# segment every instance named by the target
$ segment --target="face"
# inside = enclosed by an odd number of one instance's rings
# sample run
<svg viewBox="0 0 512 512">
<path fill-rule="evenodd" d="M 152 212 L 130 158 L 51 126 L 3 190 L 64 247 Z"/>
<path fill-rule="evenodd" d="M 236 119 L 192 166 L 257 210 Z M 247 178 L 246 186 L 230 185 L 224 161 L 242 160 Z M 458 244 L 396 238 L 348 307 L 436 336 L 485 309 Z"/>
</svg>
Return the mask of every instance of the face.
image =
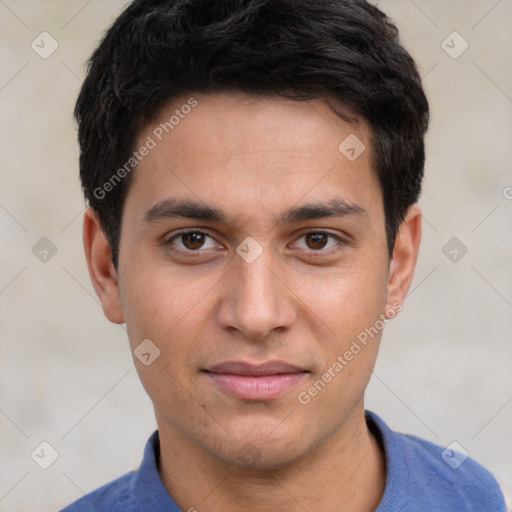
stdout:
<svg viewBox="0 0 512 512">
<path fill-rule="evenodd" d="M 278 98 L 250 98 L 240 95 L 193 95 L 196 105 L 191 109 L 181 109 L 190 97 L 172 101 L 140 135 L 137 147 L 147 144 L 149 137 L 155 144 L 138 164 L 123 209 L 118 274 L 103 285 L 95 284 L 109 319 L 127 324 L 131 348 L 146 364 L 133 357 L 142 382 L 153 403 L 160 431 L 180 438 L 219 460 L 232 464 L 274 468 L 306 455 L 351 423 L 363 411 L 363 394 L 375 362 L 384 318 L 394 315 L 409 283 L 416 252 L 388 261 L 382 193 L 372 168 L 369 129 L 363 121 L 348 123 L 335 114 L 323 100 L 294 102 Z M 367 147 L 358 157 L 340 143 L 358 139 Z M 161 128 L 178 109 L 181 115 L 168 134 Z"/>
</svg>

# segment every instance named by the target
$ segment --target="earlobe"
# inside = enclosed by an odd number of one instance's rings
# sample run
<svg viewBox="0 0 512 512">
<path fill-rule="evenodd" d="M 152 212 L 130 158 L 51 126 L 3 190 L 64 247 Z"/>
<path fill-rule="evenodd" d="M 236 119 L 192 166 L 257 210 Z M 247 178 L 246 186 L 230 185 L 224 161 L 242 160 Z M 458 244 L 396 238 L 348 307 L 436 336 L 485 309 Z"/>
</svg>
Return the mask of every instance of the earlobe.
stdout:
<svg viewBox="0 0 512 512">
<path fill-rule="evenodd" d="M 392 261 L 391 259 L 388 281 L 387 308 L 395 310 L 397 305 L 403 303 L 409 289 L 413 276 L 418 254 L 421 238 L 421 209 L 415 204 L 409 208 L 401 225 L 395 241 Z"/>
<path fill-rule="evenodd" d="M 120 324 L 124 322 L 124 318 L 121 306 L 117 274 L 112 262 L 112 256 L 110 247 L 95 210 L 88 208 L 84 214 L 83 229 L 83 244 L 91 281 L 101 303 L 105 315 L 111 322 Z"/>
</svg>

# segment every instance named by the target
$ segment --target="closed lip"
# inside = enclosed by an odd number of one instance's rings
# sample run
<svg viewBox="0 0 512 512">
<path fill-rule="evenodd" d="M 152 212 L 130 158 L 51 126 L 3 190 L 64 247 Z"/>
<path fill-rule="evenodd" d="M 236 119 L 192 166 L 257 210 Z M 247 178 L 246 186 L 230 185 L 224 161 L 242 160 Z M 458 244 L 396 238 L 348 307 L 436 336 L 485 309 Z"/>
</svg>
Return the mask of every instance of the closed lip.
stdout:
<svg viewBox="0 0 512 512">
<path fill-rule="evenodd" d="M 281 361 L 268 361 L 257 364 L 244 361 L 228 361 L 213 366 L 205 370 L 205 374 L 215 385 L 218 390 L 237 399 L 247 401 L 264 401 L 276 399 L 297 386 L 309 372 L 297 366 Z"/>
<path fill-rule="evenodd" d="M 275 361 L 269 361 L 257 364 L 243 361 L 229 361 L 218 364 L 206 369 L 207 372 L 221 374 L 245 376 L 265 376 L 285 374 L 302 373 L 306 372 L 306 370 L 294 365 L 281 361 L 277 360 Z"/>
</svg>

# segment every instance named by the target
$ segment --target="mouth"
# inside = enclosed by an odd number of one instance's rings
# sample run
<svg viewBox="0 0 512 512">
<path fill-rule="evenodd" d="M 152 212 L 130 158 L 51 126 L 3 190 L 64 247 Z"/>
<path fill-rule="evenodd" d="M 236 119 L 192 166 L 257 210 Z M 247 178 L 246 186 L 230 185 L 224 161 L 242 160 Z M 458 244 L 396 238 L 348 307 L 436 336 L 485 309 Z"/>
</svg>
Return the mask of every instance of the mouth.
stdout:
<svg viewBox="0 0 512 512">
<path fill-rule="evenodd" d="M 252 401 L 263 401 L 278 398 L 296 386 L 310 373 L 296 366 L 280 361 L 271 361 L 260 364 L 253 364 L 241 361 L 229 361 L 214 366 L 204 371 L 206 375 L 220 391 L 238 399 Z"/>
</svg>

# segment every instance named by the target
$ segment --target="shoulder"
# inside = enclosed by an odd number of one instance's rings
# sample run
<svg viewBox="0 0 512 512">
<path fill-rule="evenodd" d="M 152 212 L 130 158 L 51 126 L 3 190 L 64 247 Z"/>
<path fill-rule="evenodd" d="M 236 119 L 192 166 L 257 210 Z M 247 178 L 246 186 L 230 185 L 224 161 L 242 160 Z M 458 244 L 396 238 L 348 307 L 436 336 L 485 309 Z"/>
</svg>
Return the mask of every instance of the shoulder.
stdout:
<svg viewBox="0 0 512 512">
<path fill-rule="evenodd" d="M 110 512 L 131 512 L 136 510 L 136 504 L 133 490 L 134 482 L 137 472 L 132 471 L 111 482 L 104 485 L 88 494 L 61 510 L 60 512 L 96 512 L 99 510 L 107 510 Z"/>
<path fill-rule="evenodd" d="M 474 460 L 470 458 L 461 446 L 454 443 L 444 447 L 412 435 L 394 432 L 379 417 L 372 413 L 367 413 L 367 419 L 378 429 L 385 453 L 388 474 L 383 502 L 395 503 L 398 501 L 404 504 L 403 512 L 410 510 L 420 511 L 434 510 L 456 510 L 460 512 L 504 512 L 506 508 L 499 485 L 491 473 Z M 378 512 L 386 512 L 388 507 L 378 508 Z"/>
<path fill-rule="evenodd" d="M 432 475 L 432 490 L 426 489 L 427 493 L 441 495 L 447 502 L 451 502 L 462 508 L 458 510 L 500 512 L 505 510 L 503 495 L 495 478 L 491 473 L 468 455 L 462 447 L 450 445 L 443 447 L 412 435 L 397 434 L 410 460 L 410 470 L 412 475 L 423 472 Z"/>
</svg>

